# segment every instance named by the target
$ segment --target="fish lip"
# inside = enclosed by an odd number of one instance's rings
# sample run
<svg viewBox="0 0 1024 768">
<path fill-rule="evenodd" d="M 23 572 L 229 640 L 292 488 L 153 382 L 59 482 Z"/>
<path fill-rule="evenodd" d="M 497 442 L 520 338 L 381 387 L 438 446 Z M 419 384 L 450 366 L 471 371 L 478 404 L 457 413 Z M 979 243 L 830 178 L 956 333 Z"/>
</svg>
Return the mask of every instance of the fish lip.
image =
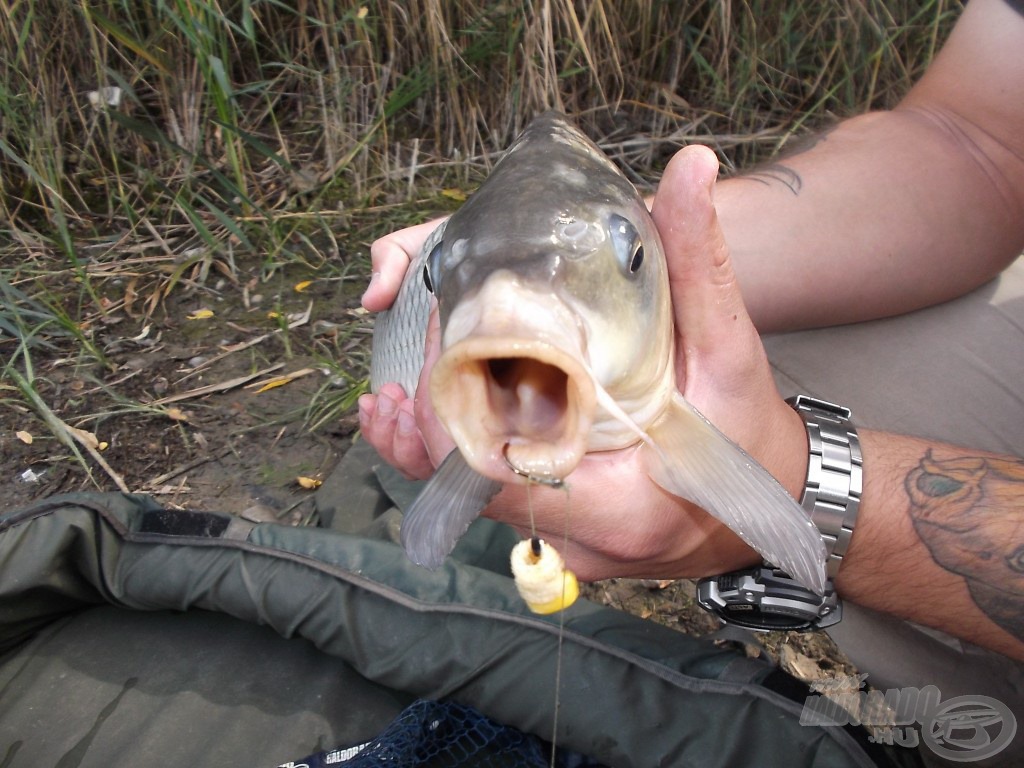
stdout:
<svg viewBox="0 0 1024 768">
<path fill-rule="evenodd" d="M 578 464 L 586 452 L 597 400 L 593 379 L 578 350 L 563 349 L 550 341 L 527 337 L 474 335 L 455 343 L 440 356 L 430 376 L 430 396 L 435 411 L 471 467 L 482 474 L 502 482 L 526 482 L 524 475 L 551 480 L 563 480 Z"/>
</svg>

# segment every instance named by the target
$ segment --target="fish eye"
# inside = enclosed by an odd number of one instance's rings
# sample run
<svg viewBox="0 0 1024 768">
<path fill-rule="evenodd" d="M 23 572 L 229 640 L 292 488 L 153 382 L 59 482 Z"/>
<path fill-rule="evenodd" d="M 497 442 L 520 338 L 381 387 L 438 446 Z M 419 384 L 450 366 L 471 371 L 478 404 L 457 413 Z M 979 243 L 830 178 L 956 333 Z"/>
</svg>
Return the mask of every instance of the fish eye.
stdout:
<svg viewBox="0 0 1024 768">
<path fill-rule="evenodd" d="M 440 258 L 443 242 L 438 242 L 424 261 L 422 276 L 423 282 L 426 288 L 430 293 L 435 294 L 437 283 L 435 275 Z"/>
<path fill-rule="evenodd" d="M 617 214 L 612 214 L 609 220 L 609 233 L 616 256 L 623 270 L 629 275 L 635 275 L 643 264 L 645 253 L 644 245 L 637 229 L 629 220 Z"/>
<path fill-rule="evenodd" d="M 642 264 L 644 259 L 644 246 L 640 241 L 636 241 L 632 257 L 629 263 L 629 269 L 630 273 L 636 273 Z"/>
</svg>

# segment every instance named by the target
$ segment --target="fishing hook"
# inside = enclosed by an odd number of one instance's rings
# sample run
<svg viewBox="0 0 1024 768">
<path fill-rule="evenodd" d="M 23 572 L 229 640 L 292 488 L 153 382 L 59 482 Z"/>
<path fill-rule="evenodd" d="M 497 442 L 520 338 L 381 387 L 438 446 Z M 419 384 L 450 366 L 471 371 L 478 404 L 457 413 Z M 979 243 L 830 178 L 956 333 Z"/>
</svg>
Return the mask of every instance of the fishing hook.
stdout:
<svg viewBox="0 0 1024 768">
<path fill-rule="evenodd" d="M 536 476 L 522 470 L 514 465 L 508 457 L 507 452 L 511 444 L 506 442 L 502 449 L 502 455 L 509 469 L 517 475 L 525 478 L 531 482 L 547 486 L 553 488 L 559 488 L 563 487 L 564 483 L 563 479 L 556 478 Z"/>
</svg>

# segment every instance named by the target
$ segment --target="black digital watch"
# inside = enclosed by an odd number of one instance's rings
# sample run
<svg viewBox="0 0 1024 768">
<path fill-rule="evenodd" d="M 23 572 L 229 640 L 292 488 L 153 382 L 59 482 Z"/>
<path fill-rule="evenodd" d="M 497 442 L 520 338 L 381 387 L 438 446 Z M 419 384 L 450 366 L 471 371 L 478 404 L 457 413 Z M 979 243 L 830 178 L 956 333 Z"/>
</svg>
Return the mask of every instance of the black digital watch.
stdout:
<svg viewBox="0 0 1024 768">
<path fill-rule="evenodd" d="M 835 592 L 831 580 L 827 580 L 825 596 L 820 596 L 804 587 L 781 571 L 770 566 L 760 566 L 699 580 L 697 590 L 697 600 L 702 607 L 718 616 L 724 622 L 756 631 L 805 631 L 825 628 L 838 622 L 842 615 L 842 604 Z"/>
</svg>

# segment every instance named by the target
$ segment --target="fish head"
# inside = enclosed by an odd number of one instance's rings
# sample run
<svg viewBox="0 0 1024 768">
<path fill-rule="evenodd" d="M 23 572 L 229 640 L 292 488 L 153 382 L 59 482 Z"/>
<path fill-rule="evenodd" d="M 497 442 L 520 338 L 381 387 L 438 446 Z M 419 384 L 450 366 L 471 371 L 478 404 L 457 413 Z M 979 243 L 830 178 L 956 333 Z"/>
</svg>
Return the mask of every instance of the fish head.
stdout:
<svg viewBox="0 0 1024 768">
<path fill-rule="evenodd" d="M 448 222 L 443 238 L 425 260 L 424 280 L 437 298 L 442 330 L 442 353 L 430 376 L 430 392 L 434 409 L 472 468 L 503 483 L 516 479 L 510 466 L 537 478 L 564 479 L 588 451 L 620 448 L 637 441 L 636 433 L 596 405 L 603 389 L 627 415 L 641 425 L 659 415 L 674 389 L 671 315 L 667 271 L 661 242 L 642 197 L 603 152 L 562 117 L 548 114 L 534 120 L 480 188 Z"/>
</svg>

